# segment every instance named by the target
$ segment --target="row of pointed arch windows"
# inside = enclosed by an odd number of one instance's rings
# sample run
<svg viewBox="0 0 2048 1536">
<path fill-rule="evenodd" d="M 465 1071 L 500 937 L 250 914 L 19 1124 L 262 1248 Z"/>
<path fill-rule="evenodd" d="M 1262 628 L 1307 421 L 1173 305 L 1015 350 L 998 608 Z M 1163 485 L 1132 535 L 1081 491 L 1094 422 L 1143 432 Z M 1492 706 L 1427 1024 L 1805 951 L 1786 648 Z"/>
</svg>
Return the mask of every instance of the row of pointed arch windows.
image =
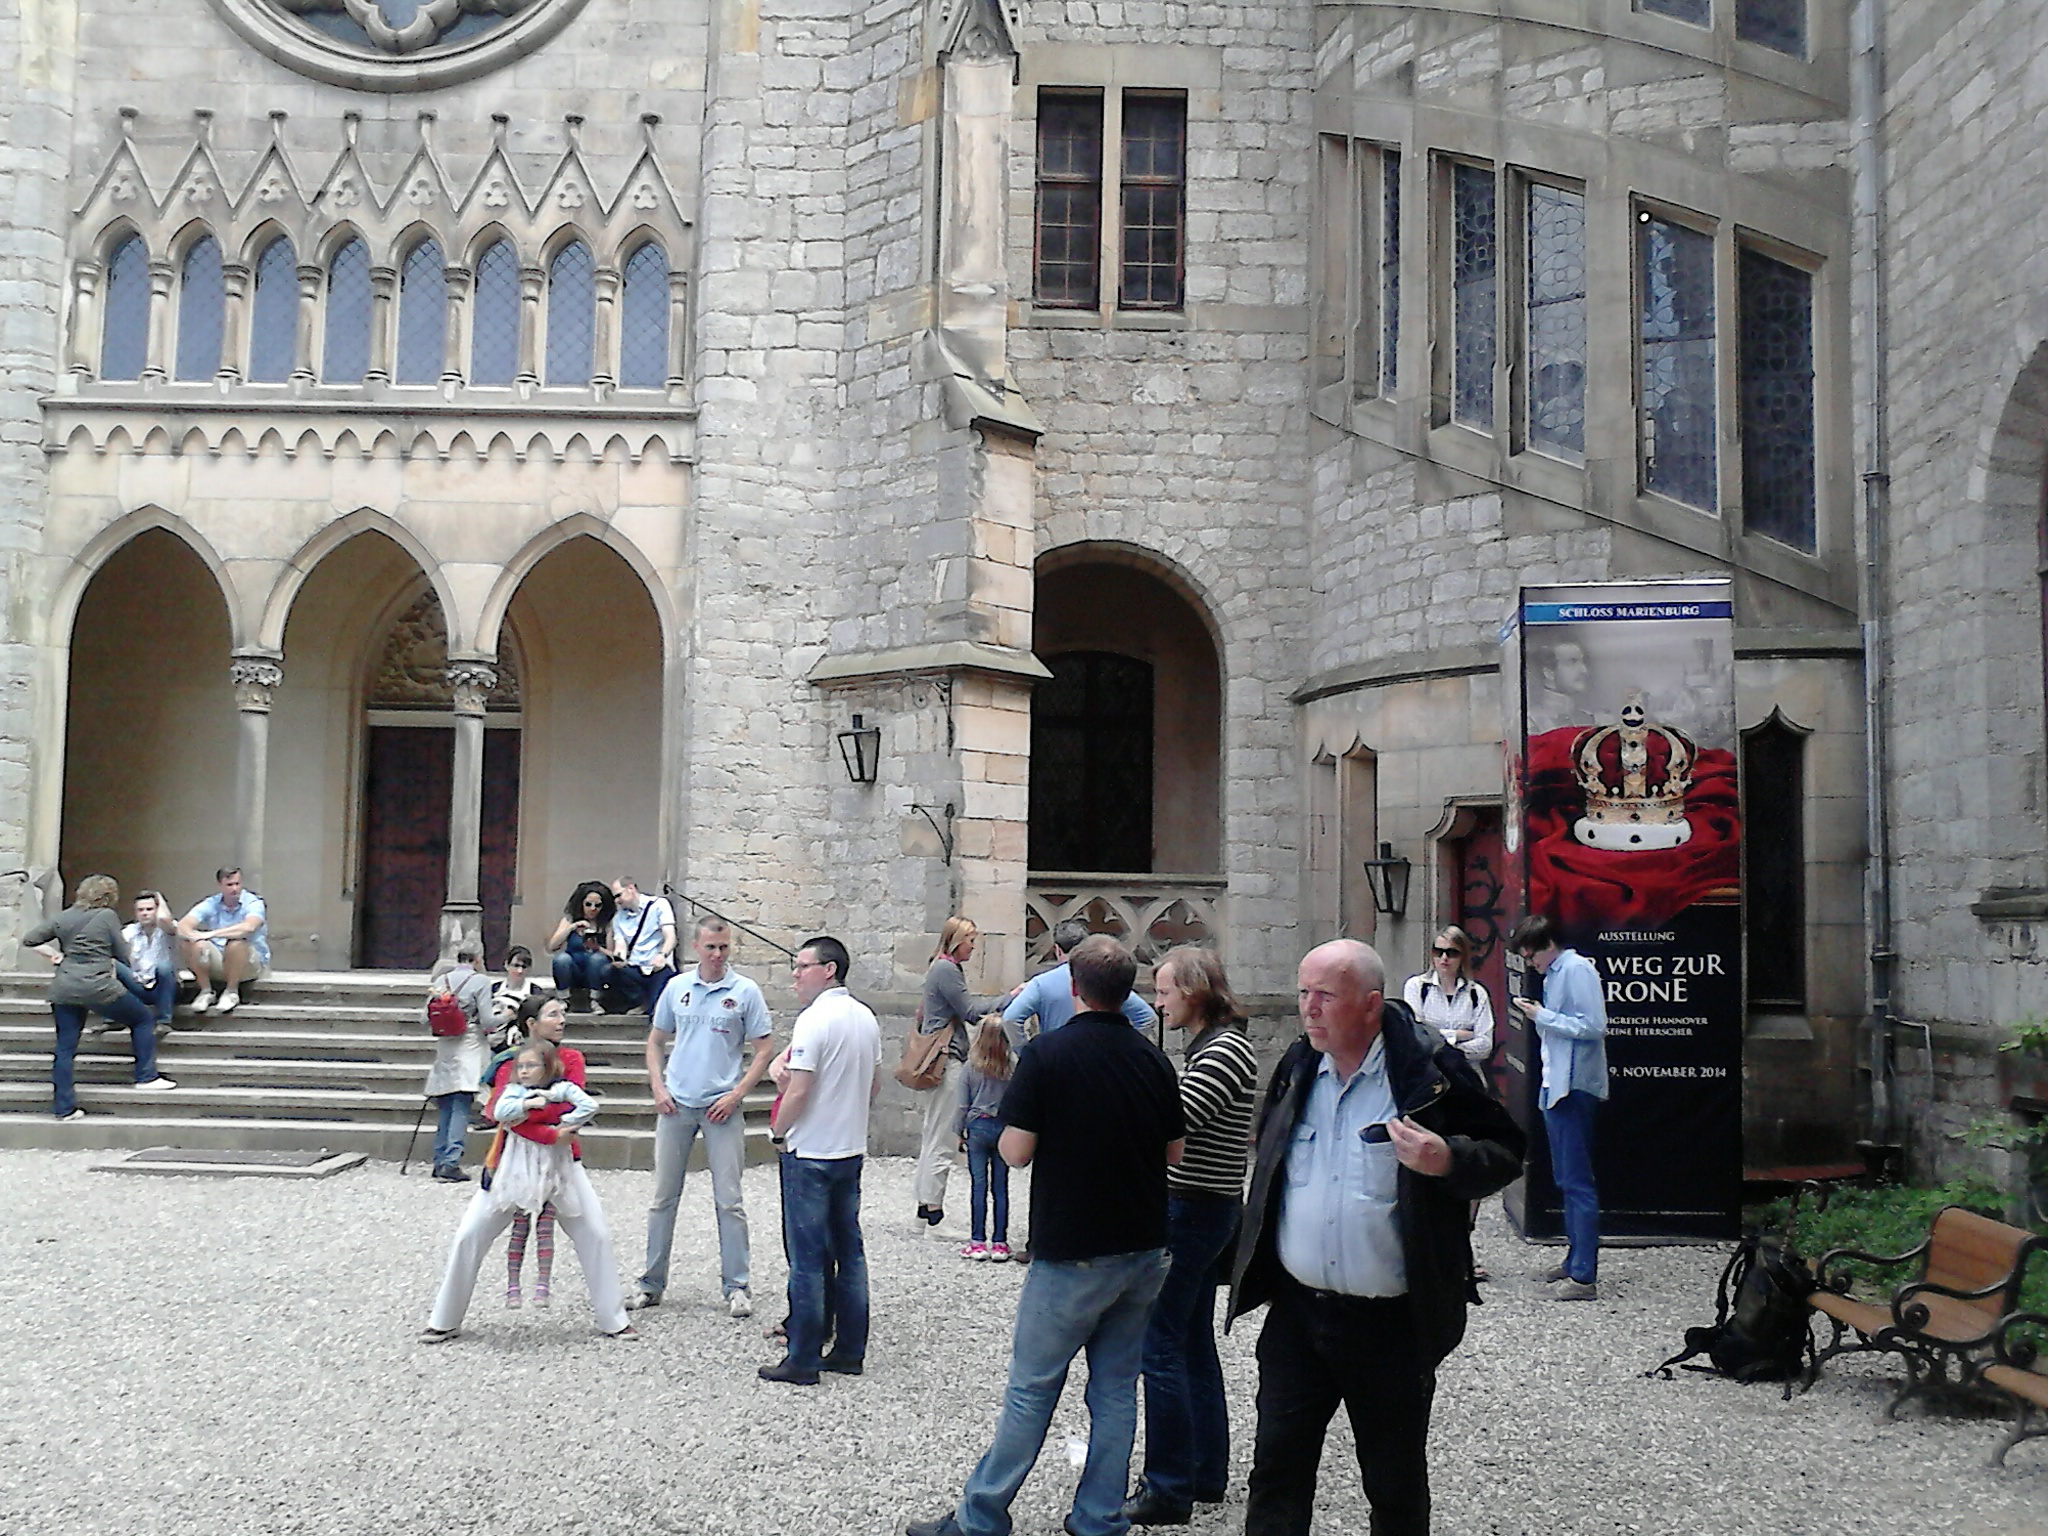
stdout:
<svg viewBox="0 0 2048 1536">
<path fill-rule="evenodd" d="M 190 242 L 175 270 L 153 269 L 143 236 L 131 232 L 117 241 L 105 262 L 97 374 L 103 381 L 137 380 L 150 373 L 153 286 L 175 318 L 170 374 L 177 381 L 206 381 L 225 375 L 263 384 L 310 377 L 324 384 L 463 382 L 491 388 L 534 382 L 549 388 L 612 384 L 625 389 L 659 389 L 676 380 L 680 367 L 671 349 L 675 292 L 664 246 L 650 237 L 631 247 L 617 273 L 601 273 L 588 242 L 573 238 L 556 249 L 544 268 L 525 268 L 509 237 L 485 245 L 469 273 L 449 266 L 439 240 L 425 235 L 407 249 L 395 274 L 374 269 L 366 240 L 353 235 L 334 248 L 324 267 L 300 268 L 291 239 L 280 233 L 266 243 L 248 269 L 230 269 L 210 232 Z"/>
</svg>

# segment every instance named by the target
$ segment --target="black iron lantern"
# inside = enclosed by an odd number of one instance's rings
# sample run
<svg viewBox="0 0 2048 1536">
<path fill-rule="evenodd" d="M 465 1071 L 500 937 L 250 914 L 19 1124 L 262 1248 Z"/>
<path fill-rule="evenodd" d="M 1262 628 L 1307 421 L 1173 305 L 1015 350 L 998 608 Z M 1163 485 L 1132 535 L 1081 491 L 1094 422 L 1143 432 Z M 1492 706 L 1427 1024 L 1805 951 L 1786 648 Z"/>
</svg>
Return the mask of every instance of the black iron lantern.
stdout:
<svg viewBox="0 0 2048 1536">
<path fill-rule="evenodd" d="M 881 732 L 878 727 L 864 727 L 862 714 L 855 713 L 852 718 L 852 728 L 837 734 L 837 741 L 850 780 L 857 784 L 871 784 L 877 780 Z"/>
<path fill-rule="evenodd" d="M 1382 915 L 1400 917 L 1405 911 L 1412 867 L 1408 859 L 1395 855 L 1390 842 L 1381 842 L 1379 857 L 1362 860 L 1375 909 Z"/>
</svg>

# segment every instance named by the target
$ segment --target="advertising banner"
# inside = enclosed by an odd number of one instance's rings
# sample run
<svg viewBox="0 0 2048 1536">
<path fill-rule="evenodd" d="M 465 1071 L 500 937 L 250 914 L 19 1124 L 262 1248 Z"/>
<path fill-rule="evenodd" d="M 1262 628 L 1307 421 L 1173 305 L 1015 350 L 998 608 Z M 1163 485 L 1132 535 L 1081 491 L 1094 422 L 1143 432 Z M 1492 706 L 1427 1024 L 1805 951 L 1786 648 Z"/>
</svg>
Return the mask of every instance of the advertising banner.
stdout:
<svg viewBox="0 0 2048 1536">
<path fill-rule="evenodd" d="M 1507 861 L 1522 911 L 1550 916 L 1567 946 L 1592 959 L 1602 978 L 1608 1010 L 1609 1099 L 1597 1122 L 1596 1163 L 1604 1237 L 1728 1238 L 1737 1235 L 1741 1180 L 1741 975 L 1740 836 L 1731 590 L 1725 581 L 1526 588 L 1502 635 Z M 1537 1102 L 1541 1065 L 1536 1033 L 1510 1011 L 1504 1058 L 1512 1109 L 1530 1134 L 1530 1164 L 1509 1212 L 1531 1237 L 1561 1234 L 1561 1209 Z M 1532 972 L 1514 979 L 1516 995 L 1540 997 L 1540 979 Z"/>
</svg>

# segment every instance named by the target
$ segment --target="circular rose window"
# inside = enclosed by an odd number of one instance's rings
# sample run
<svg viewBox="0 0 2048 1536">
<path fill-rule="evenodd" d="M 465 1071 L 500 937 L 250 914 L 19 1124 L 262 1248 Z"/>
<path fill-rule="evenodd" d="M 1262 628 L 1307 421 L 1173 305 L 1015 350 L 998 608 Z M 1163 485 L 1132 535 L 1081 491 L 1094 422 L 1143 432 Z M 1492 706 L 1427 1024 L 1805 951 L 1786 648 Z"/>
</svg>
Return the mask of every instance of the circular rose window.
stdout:
<svg viewBox="0 0 2048 1536">
<path fill-rule="evenodd" d="M 287 67 L 327 82 L 363 90 L 402 91 L 433 89 L 470 79 L 534 51 L 561 29 L 581 7 L 585 0 L 212 0 L 224 17 L 246 40 Z"/>
</svg>

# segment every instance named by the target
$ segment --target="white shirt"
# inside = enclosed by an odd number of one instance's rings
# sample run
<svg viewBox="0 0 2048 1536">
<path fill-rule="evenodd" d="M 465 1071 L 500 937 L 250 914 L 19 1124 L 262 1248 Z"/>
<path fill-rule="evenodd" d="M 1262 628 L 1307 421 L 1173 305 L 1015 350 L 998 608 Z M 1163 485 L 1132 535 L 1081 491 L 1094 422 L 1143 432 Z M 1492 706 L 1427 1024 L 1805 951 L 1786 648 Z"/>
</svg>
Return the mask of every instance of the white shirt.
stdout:
<svg viewBox="0 0 2048 1536">
<path fill-rule="evenodd" d="M 155 922 L 145 931 L 141 924 L 130 922 L 122 931 L 130 952 L 130 968 L 143 986 L 151 985 L 158 976 L 172 974 L 176 968 L 176 953 L 172 932 Z"/>
<path fill-rule="evenodd" d="M 629 912 L 622 904 L 613 914 L 611 932 L 615 944 L 622 948 L 631 943 L 630 953 L 625 956 L 626 962 L 650 974 L 662 964 L 664 926 L 672 930 L 675 926 L 672 908 L 664 897 L 643 895 L 641 909 Z"/>
<path fill-rule="evenodd" d="M 1446 1041 L 1456 1046 L 1475 1067 L 1482 1067 L 1493 1051 L 1495 1023 L 1489 996 L 1483 985 L 1469 978 L 1461 980 L 1454 992 L 1446 994 L 1433 971 L 1410 977 L 1404 986 L 1404 999 L 1420 1021 L 1437 1029 Z M 1470 1038 L 1460 1041 L 1455 1036 L 1461 1031 L 1470 1031 Z"/>
<path fill-rule="evenodd" d="M 793 1155 L 812 1160 L 837 1160 L 866 1154 L 870 1100 L 880 1058 L 880 1030 L 875 1014 L 839 986 L 821 994 L 795 1020 L 788 1058 L 789 1068 L 813 1073 L 811 1090 L 798 1118 L 784 1128 L 786 1149 Z"/>
</svg>

